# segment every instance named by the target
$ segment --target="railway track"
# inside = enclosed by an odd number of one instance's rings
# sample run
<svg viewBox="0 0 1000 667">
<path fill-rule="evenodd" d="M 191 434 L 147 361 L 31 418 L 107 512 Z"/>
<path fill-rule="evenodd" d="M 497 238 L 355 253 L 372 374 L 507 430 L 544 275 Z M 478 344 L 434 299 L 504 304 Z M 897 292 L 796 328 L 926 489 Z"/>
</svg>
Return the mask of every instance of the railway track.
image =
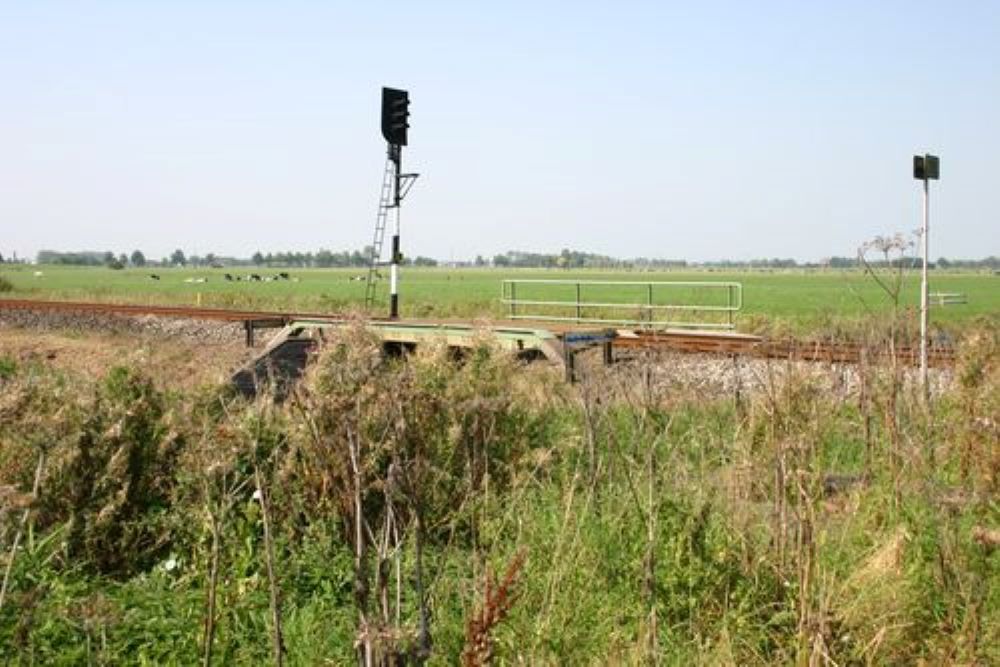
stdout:
<svg viewBox="0 0 1000 667">
<path fill-rule="evenodd" d="M 892 349 L 886 344 L 875 346 L 846 341 L 778 339 L 772 340 L 752 335 L 706 332 L 669 332 L 632 332 L 615 339 L 614 346 L 626 349 L 668 349 L 681 352 L 748 356 L 761 358 L 786 359 L 835 363 L 859 363 L 864 360 L 882 362 L 894 356 L 904 364 L 919 364 L 919 347 L 903 345 Z M 955 362 L 955 353 L 952 347 L 932 346 L 928 352 L 928 363 L 933 366 L 948 366 Z"/>
<path fill-rule="evenodd" d="M 333 319 L 337 316 L 326 314 L 282 312 L 278 311 L 252 311 L 199 307 L 126 304 L 19 299 L 0 299 L 0 310 L 18 310 L 97 313 L 121 315 L 142 316 L 151 315 L 156 316 L 236 322 L 272 320 L 291 321 L 297 319 Z"/>
<path fill-rule="evenodd" d="M 893 351 L 885 345 L 876 347 L 845 341 L 779 339 L 772 340 L 752 335 L 724 332 L 681 331 L 673 330 L 658 332 L 622 330 L 614 339 L 613 347 L 624 350 L 667 350 L 696 354 L 717 354 L 823 362 L 858 363 L 864 360 L 882 362 L 894 355 L 904 363 L 914 364 L 919 362 L 919 348 L 914 346 L 899 346 Z M 132 316 L 155 316 L 243 323 L 248 330 L 248 342 L 252 342 L 253 327 L 280 326 L 296 320 L 331 321 L 344 320 L 343 316 L 329 313 L 308 313 L 288 311 L 256 311 L 198 307 L 56 301 L 27 299 L 0 299 L 0 311 L 11 310 L 99 313 Z M 937 367 L 954 364 L 955 352 L 951 347 L 932 346 L 929 352 L 929 363 Z"/>
</svg>

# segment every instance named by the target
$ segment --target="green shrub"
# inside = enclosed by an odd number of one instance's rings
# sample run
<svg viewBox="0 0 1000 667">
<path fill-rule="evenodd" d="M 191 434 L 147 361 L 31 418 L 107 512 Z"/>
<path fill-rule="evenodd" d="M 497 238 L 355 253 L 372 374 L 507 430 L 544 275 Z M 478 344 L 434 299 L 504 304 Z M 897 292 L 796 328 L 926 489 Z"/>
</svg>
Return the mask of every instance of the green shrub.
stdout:
<svg viewBox="0 0 1000 667">
<path fill-rule="evenodd" d="M 172 427 L 164 395 L 156 390 L 151 380 L 135 368 L 117 367 L 110 371 L 88 401 L 87 417 L 74 437 L 58 455 L 46 486 L 44 502 L 54 519 L 64 517 L 69 521 L 65 538 L 67 556 L 73 563 L 84 563 L 105 574 L 123 575 L 148 568 L 170 541 L 160 521 L 169 509 L 169 501 L 174 482 L 173 464 L 182 439 Z"/>
<path fill-rule="evenodd" d="M 0 358 L 0 380 L 8 380 L 14 377 L 17 371 L 17 362 L 11 357 L 3 354 Z"/>
</svg>

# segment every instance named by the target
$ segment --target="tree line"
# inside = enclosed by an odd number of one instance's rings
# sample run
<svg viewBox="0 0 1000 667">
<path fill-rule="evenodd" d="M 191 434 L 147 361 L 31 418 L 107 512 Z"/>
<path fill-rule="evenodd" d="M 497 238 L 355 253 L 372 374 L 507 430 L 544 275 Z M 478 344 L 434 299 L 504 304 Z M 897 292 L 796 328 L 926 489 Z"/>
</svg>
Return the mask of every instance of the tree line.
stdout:
<svg viewBox="0 0 1000 667">
<path fill-rule="evenodd" d="M 372 246 L 366 246 L 360 250 L 335 252 L 327 249 L 322 249 L 316 252 L 281 252 L 273 253 L 269 252 L 265 254 L 260 251 L 255 252 L 249 260 L 250 264 L 257 266 L 274 266 L 307 268 L 311 267 L 318 268 L 363 267 L 368 266 L 372 251 Z M 438 266 L 438 261 L 432 258 L 421 256 L 411 258 L 403 256 L 403 265 L 426 266 Z"/>
<path fill-rule="evenodd" d="M 472 264 L 476 266 L 486 266 L 520 268 L 558 268 L 651 269 L 700 268 L 738 269 L 855 268 L 858 264 L 858 257 L 828 257 L 815 262 L 800 262 L 792 258 L 762 258 L 746 260 L 725 259 L 716 261 L 695 262 L 679 259 L 649 258 L 644 257 L 625 259 L 567 249 L 563 249 L 560 253 L 541 253 L 513 250 L 495 256 L 490 260 L 479 254 Z M 942 257 L 929 264 L 929 268 L 952 269 L 1000 269 L 1000 257 L 991 256 L 981 259 L 950 259 Z M 889 261 L 894 267 L 918 268 L 922 266 L 922 258 L 906 256 Z M 872 259 L 869 264 L 873 266 L 884 266 L 886 262 Z"/>
<path fill-rule="evenodd" d="M 310 268 L 368 267 L 371 254 L 371 245 L 360 250 L 335 252 L 325 249 L 314 252 L 256 252 L 249 258 L 228 257 L 209 253 L 203 255 L 187 254 L 180 248 L 159 260 L 150 259 L 140 250 L 135 250 L 130 254 L 107 251 L 89 251 L 67 252 L 48 250 L 40 250 L 36 256 L 36 264 L 84 266 L 105 266 L 113 269 L 153 266 L 161 267 L 182 266 L 217 268 L 239 266 Z M 417 266 L 437 266 L 437 259 L 421 256 L 413 258 L 403 257 L 403 264 Z"/>
<path fill-rule="evenodd" d="M 343 268 L 368 266 L 371 253 L 371 245 L 357 250 L 332 251 L 327 249 L 303 252 L 255 252 L 249 259 L 212 254 L 188 254 L 179 248 L 160 260 L 150 259 L 138 248 L 129 254 L 109 251 L 82 251 L 70 252 L 42 250 L 36 254 L 36 264 L 90 266 L 104 266 L 115 269 L 151 266 L 231 267 L 246 266 L 285 268 Z M 565 269 L 597 268 L 602 269 L 657 269 L 698 268 L 737 269 L 855 268 L 858 264 L 857 257 L 832 256 L 815 262 L 800 262 L 791 258 L 765 258 L 746 260 L 723 260 L 703 262 L 690 262 L 686 260 L 642 257 L 626 259 L 568 249 L 556 253 L 546 253 L 512 250 L 488 258 L 480 254 L 471 262 L 456 262 L 462 266 L 510 268 Z M 942 257 L 930 264 L 930 268 L 949 269 L 1000 270 L 1000 257 L 991 256 L 980 259 L 951 259 Z M 403 265 L 430 267 L 438 266 L 438 260 L 418 255 L 414 258 L 404 257 Z M 922 260 L 918 257 L 902 257 L 891 260 L 890 264 L 907 268 L 921 268 Z M 887 265 L 883 260 L 871 260 L 871 266 Z M 14 258 L 5 260 L 11 263 L 24 261 Z M 0 253 L 0 263 L 6 262 Z"/>
</svg>

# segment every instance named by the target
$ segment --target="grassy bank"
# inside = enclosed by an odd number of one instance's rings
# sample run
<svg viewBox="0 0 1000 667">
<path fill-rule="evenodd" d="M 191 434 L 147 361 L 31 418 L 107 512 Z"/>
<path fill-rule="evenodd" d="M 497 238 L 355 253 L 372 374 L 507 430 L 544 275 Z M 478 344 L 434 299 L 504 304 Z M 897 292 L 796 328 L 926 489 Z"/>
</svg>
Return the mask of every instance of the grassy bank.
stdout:
<svg viewBox="0 0 1000 667">
<path fill-rule="evenodd" d="M 649 365 L 622 366 L 570 388 L 543 371 L 525 371 L 485 344 L 458 365 L 442 350 L 387 361 L 361 330 L 327 346 L 297 396 L 280 406 L 241 403 L 222 387 L 172 395 L 138 368 L 118 368 L 99 379 L 55 375 L 47 367 L 0 362 L 0 548 L 11 573 L 0 609 L 0 653 L 13 664 L 267 662 L 279 651 L 290 664 L 351 663 L 361 651 L 385 660 L 404 655 L 433 664 L 481 664 L 491 655 L 503 662 L 582 664 L 635 663 L 656 658 L 668 664 L 875 663 L 1000 662 L 1000 569 L 997 450 L 1000 379 L 996 331 L 979 332 L 965 341 L 955 383 L 927 409 L 916 390 L 892 367 L 864 367 L 846 379 L 840 369 L 807 372 L 784 364 L 770 365 L 763 390 L 701 397 L 660 381 Z"/>
</svg>

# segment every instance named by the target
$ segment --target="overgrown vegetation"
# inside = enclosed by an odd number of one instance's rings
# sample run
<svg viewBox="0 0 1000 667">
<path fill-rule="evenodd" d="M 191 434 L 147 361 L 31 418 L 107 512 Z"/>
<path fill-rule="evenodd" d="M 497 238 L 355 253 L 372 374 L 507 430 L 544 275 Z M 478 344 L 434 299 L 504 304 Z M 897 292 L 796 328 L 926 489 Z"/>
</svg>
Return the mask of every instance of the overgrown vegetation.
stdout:
<svg viewBox="0 0 1000 667">
<path fill-rule="evenodd" d="M 869 365 L 813 371 L 782 363 L 763 367 L 760 390 L 720 396 L 692 395 L 662 381 L 655 359 L 594 371 L 572 388 L 543 370 L 523 370 L 486 341 L 459 361 L 442 348 L 389 359 L 362 330 L 349 330 L 327 344 L 297 393 L 280 405 L 242 402 L 220 387 L 182 396 L 164 392 L 138 368 L 116 368 L 99 381 L 54 375 L 46 366 L 6 363 L 0 377 L 0 655 L 12 664 L 146 663 L 435 664 L 534 663 L 881 664 L 1000 663 L 1000 510 L 996 502 L 1000 472 L 1000 341 L 995 327 L 968 334 L 951 385 L 927 404 L 903 367 Z"/>
</svg>

